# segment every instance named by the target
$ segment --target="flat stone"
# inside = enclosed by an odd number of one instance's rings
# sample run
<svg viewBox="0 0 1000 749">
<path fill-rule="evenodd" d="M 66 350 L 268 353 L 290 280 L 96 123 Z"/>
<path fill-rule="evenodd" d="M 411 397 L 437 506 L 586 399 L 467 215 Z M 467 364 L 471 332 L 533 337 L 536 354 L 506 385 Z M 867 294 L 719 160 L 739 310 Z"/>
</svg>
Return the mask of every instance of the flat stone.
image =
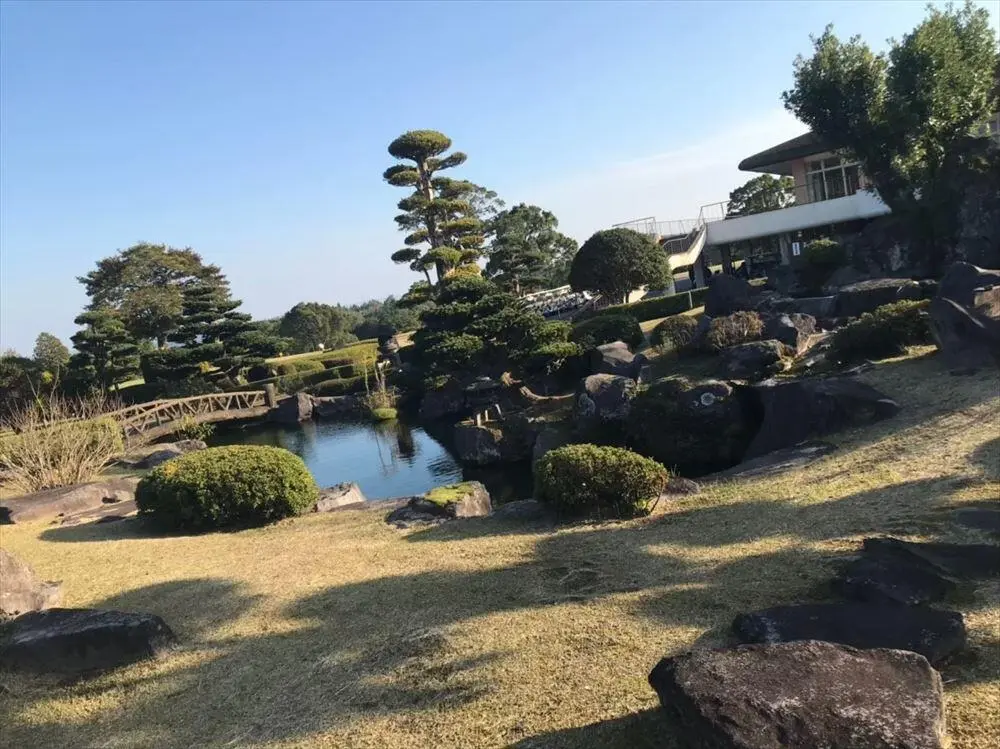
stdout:
<svg viewBox="0 0 1000 749">
<path fill-rule="evenodd" d="M 489 493 L 481 483 L 476 480 L 434 489 L 423 496 L 400 500 L 389 506 L 394 507 L 385 519 L 388 524 L 401 528 L 440 523 L 459 518 L 485 517 L 492 513 L 492 505 Z M 378 503 L 384 507 L 388 505 Z"/>
<path fill-rule="evenodd" d="M 889 537 L 865 539 L 863 543 L 864 553 L 869 556 L 894 557 L 902 561 L 958 578 L 989 578 L 1000 574 L 1000 546 L 988 544 L 959 544 L 936 542 L 911 542 Z"/>
<path fill-rule="evenodd" d="M 321 490 L 319 499 L 315 507 L 315 512 L 328 512 L 344 508 L 357 508 L 363 505 L 368 501 L 358 485 L 353 482 L 346 482 Z"/>
<path fill-rule="evenodd" d="M 152 614 L 86 609 L 56 608 L 22 615 L 5 626 L 0 651 L 0 668 L 21 672 L 77 677 L 94 675 L 116 668 L 155 657 L 170 649 L 177 642 L 174 634 L 161 618 Z"/>
<path fill-rule="evenodd" d="M 34 611 L 45 609 L 58 605 L 61 598 L 61 588 L 58 583 L 45 581 L 38 577 L 31 566 L 14 555 L 0 548 L 0 620 Z"/>
<path fill-rule="evenodd" d="M 502 520 L 520 521 L 527 522 L 553 518 L 551 510 L 544 504 L 534 499 L 526 499 L 508 502 L 497 506 L 493 511 L 491 517 Z"/>
<path fill-rule="evenodd" d="M 678 476 L 671 476 L 668 481 L 664 494 L 669 495 L 692 495 L 699 494 L 701 490 L 700 486 L 696 481 Z"/>
<path fill-rule="evenodd" d="M 881 306 L 905 299 L 916 300 L 922 298 L 923 292 L 918 282 L 909 279 L 891 278 L 866 280 L 842 287 L 837 295 L 836 315 L 842 317 L 857 317 L 862 314 L 872 312 Z"/>
<path fill-rule="evenodd" d="M 731 627 L 742 643 L 775 643 L 805 640 L 819 640 L 838 643 L 864 649 L 886 648 L 912 651 L 921 654 L 934 665 L 943 662 L 966 647 L 966 632 L 962 615 L 957 612 L 927 608 L 848 602 L 780 606 L 737 616 Z"/>
<path fill-rule="evenodd" d="M 644 354 L 633 354 L 626 343 L 619 341 L 598 346 L 589 352 L 590 369 L 591 373 L 626 377 L 635 380 L 639 380 L 643 369 L 649 361 Z"/>
<path fill-rule="evenodd" d="M 743 461 L 737 465 L 704 478 L 703 481 L 715 481 L 775 475 L 790 470 L 804 467 L 827 455 L 836 449 L 834 445 L 823 441 L 804 442 L 792 447 L 777 450 L 758 457 Z"/>
<path fill-rule="evenodd" d="M 119 463 L 126 466 L 139 469 L 151 469 L 169 460 L 191 452 L 207 449 L 207 444 L 201 440 L 182 440 L 170 443 L 159 443 L 130 451 Z"/>
<path fill-rule="evenodd" d="M 672 737 L 700 749 L 944 749 L 945 729 L 941 678 L 922 655 L 902 650 L 862 650 L 817 640 L 772 645 L 748 645 L 716 650 L 701 650 L 662 660 L 648 677 L 663 706 L 672 716 Z"/>
<path fill-rule="evenodd" d="M 996 510 L 983 508 L 963 508 L 955 512 L 955 518 L 957 523 L 966 527 L 972 528 L 985 531 L 993 535 L 1000 535 L 1000 510 Z"/>
<path fill-rule="evenodd" d="M 100 507 L 105 504 L 134 500 L 135 489 L 140 479 L 136 477 L 126 477 L 108 481 L 83 484 L 47 490 L 0 502 L 0 523 L 21 523 L 39 520 L 50 520 Z"/>
<path fill-rule="evenodd" d="M 137 507 L 134 499 L 104 505 L 84 512 L 72 514 L 62 518 L 59 525 L 76 525 L 91 522 L 106 523 L 124 519 L 137 513 Z"/>
<path fill-rule="evenodd" d="M 848 599 L 865 602 L 915 606 L 939 601 L 947 597 L 956 587 L 955 582 L 935 571 L 921 566 L 908 565 L 897 560 L 863 557 L 846 565 L 835 577 L 832 582 L 833 589 Z"/>
</svg>

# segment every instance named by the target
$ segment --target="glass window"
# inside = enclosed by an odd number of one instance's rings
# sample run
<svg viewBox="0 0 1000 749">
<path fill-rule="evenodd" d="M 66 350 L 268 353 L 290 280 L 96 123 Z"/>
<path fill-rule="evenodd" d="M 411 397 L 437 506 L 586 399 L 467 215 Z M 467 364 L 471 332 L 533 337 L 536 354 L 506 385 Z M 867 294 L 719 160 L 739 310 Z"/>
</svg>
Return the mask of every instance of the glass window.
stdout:
<svg viewBox="0 0 1000 749">
<path fill-rule="evenodd" d="M 854 194 L 860 187 L 860 171 L 857 163 L 846 163 L 839 157 L 833 157 L 825 159 L 807 162 L 806 184 L 808 198 L 810 202 L 832 199 Z"/>
<path fill-rule="evenodd" d="M 841 165 L 841 159 L 838 157 L 832 157 L 823 160 L 823 167 L 827 169 L 835 167 Z"/>
<path fill-rule="evenodd" d="M 807 177 L 807 186 L 809 194 L 809 198 L 810 202 L 827 200 L 822 171 L 811 172 Z"/>
<path fill-rule="evenodd" d="M 857 164 L 844 167 L 844 172 L 847 190 L 847 195 L 854 195 L 860 188 L 860 172 Z"/>
<path fill-rule="evenodd" d="M 846 195 L 845 177 L 843 169 L 832 169 L 824 172 L 827 189 L 827 198 L 832 199 L 842 197 Z"/>
</svg>

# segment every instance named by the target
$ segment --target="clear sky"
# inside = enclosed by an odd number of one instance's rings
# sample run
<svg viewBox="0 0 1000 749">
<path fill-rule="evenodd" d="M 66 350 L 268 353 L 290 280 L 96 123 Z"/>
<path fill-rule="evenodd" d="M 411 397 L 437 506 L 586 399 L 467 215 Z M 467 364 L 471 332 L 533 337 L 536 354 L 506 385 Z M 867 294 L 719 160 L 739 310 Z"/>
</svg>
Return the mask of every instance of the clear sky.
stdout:
<svg viewBox="0 0 1000 749">
<path fill-rule="evenodd" d="M 0 0 L 0 347 L 28 352 L 41 329 L 67 339 L 86 298 L 77 279 L 99 259 L 140 240 L 192 247 L 225 270 L 246 310 L 258 317 L 277 316 L 299 301 L 352 303 L 403 292 L 416 276 L 387 257 L 402 245 L 392 220 L 403 191 L 381 182 L 390 139 L 410 128 L 443 130 L 470 159 L 456 174 L 492 188 L 511 204 L 532 201 L 556 213 L 565 232 L 580 240 L 610 224 L 652 214 L 660 220 L 696 217 L 700 205 L 720 201 L 747 177 L 734 168 L 741 158 L 804 131 L 781 107 L 779 94 L 791 83 L 792 61 L 830 21 L 841 35 L 860 34 L 875 46 L 912 28 L 924 14 L 923 0 L 880 2 L 442 2 L 171 2 Z"/>
</svg>

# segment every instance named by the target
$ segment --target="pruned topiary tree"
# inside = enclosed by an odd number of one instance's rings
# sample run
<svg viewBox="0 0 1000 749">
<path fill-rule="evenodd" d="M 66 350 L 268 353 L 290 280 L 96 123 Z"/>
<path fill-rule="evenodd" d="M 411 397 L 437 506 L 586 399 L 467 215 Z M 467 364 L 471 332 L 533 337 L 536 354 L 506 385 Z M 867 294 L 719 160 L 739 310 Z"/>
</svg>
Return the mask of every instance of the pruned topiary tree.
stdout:
<svg viewBox="0 0 1000 749">
<path fill-rule="evenodd" d="M 642 286 L 660 288 L 667 285 L 671 278 L 666 255 L 663 249 L 649 236 L 624 228 L 616 228 L 597 232 L 586 241 L 574 258 L 570 268 L 569 281 L 574 291 L 589 291 L 598 293 L 616 302 L 626 302 L 630 292 Z"/>
<path fill-rule="evenodd" d="M 458 150 L 443 156 L 453 143 L 445 134 L 431 130 L 413 130 L 405 133 L 391 142 L 388 148 L 389 154 L 401 162 L 386 169 L 382 176 L 390 185 L 413 188 L 413 192 L 396 205 L 403 212 L 394 218 L 401 230 L 409 232 L 404 239 L 405 247 L 391 255 L 395 263 L 407 263 L 412 270 L 424 273 L 431 284 L 430 268 L 434 267 L 438 283 L 454 268 L 473 262 L 479 257 L 484 239 L 482 221 L 474 204 L 481 204 L 484 194 L 493 195 L 471 182 L 438 176 L 439 172 L 461 165 L 466 161 L 466 155 Z"/>
</svg>

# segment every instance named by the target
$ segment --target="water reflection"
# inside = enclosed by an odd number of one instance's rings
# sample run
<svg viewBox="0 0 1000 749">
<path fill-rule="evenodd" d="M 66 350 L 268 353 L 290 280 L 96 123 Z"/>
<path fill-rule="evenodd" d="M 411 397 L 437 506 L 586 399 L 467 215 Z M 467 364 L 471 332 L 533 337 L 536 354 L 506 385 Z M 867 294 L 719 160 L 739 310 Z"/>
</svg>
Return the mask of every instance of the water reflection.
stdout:
<svg viewBox="0 0 1000 749">
<path fill-rule="evenodd" d="M 448 448 L 451 427 L 426 429 L 402 420 L 383 422 L 305 422 L 298 426 L 257 425 L 241 429 L 220 430 L 211 440 L 212 444 L 256 444 L 282 447 L 300 456 L 322 487 L 348 481 L 357 482 L 369 499 L 379 499 L 422 494 L 433 487 L 462 480 L 480 480 L 487 486 L 496 503 L 531 496 L 531 471 L 528 465 L 514 465 L 488 469 L 463 469 Z"/>
</svg>

